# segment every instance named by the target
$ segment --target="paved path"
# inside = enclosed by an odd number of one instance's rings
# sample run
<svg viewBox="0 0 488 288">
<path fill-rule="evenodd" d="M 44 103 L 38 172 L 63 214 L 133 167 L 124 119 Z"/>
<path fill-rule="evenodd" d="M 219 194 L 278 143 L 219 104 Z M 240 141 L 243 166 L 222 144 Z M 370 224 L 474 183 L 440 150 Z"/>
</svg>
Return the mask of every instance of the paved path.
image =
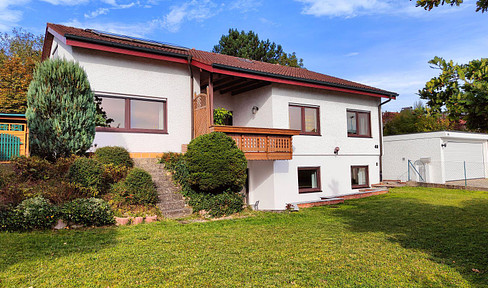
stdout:
<svg viewBox="0 0 488 288">
<path fill-rule="evenodd" d="M 488 188 L 488 179 L 468 179 L 467 182 L 467 186 L 476 187 Z M 448 185 L 454 185 L 465 186 L 465 181 L 463 180 L 459 180 L 455 181 L 449 181 L 445 183 Z"/>
</svg>

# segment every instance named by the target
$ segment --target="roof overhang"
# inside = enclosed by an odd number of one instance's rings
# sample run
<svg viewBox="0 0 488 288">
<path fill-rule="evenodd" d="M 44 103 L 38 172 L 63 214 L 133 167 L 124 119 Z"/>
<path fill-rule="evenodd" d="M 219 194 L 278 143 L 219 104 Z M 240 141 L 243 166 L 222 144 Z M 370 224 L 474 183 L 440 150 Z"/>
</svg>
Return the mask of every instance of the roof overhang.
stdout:
<svg viewBox="0 0 488 288">
<path fill-rule="evenodd" d="M 395 99 L 398 95 L 397 93 L 382 93 L 379 91 L 343 85 L 327 82 L 308 79 L 298 78 L 290 76 L 281 75 L 240 68 L 226 65 L 218 64 L 207 65 L 194 60 L 196 66 L 211 72 L 219 73 L 229 75 L 278 83 L 306 87 L 323 89 L 327 90 L 357 94 L 375 97 L 379 97 Z"/>
<path fill-rule="evenodd" d="M 61 35 L 50 27 L 47 27 L 42 56 L 43 60 L 48 58 L 51 52 L 52 43 L 54 38 L 58 39 L 62 43 L 70 46 L 120 54 L 186 64 L 190 63 L 193 67 L 194 66 L 212 73 L 218 73 L 226 75 L 283 84 L 328 90 L 367 96 L 385 98 L 396 99 L 397 93 L 354 87 L 309 79 L 298 78 L 294 77 L 263 72 L 225 65 L 215 63 L 210 65 L 197 60 L 188 55 L 169 52 L 107 41 L 74 35 L 69 34 Z"/>
</svg>

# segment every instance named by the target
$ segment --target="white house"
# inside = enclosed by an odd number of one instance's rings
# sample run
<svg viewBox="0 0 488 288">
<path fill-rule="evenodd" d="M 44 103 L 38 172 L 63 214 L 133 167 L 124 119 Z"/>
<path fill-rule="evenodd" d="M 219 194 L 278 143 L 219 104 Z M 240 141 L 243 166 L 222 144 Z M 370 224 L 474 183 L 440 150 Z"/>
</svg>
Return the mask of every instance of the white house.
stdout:
<svg viewBox="0 0 488 288">
<path fill-rule="evenodd" d="M 43 59 L 60 57 L 77 61 L 86 71 L 93 91 L 102 98 L 102 105 L 109 117 L 115 120 L 110 127 L 98 127 L 94 143 L 98 147 L 112 145 L 125 146 L 134 157 L 156 157 L 165 151 L 182 152 L 193 137 L 213 131 L 222 131 L 233 137 L 248 159 L 248 200 L 251 204 L 259 201 L 259 209 L 284 209 L 287 203 L 313 201 L 325 196 L 353 193 L 380 181 L 381 151 L 381 104 L 395 98 L 396 93 L 306 70 L 201 51 L 87 29 L 80 29 L 48 23 L 43 51 Z M 233 111 L 232 126 L 213 126 L 213 111 L 218 106 Z"/>
<path fill-rule="evenodd" d="M 448 181 L 482 178 L 488 178 L 488 134 L 469 133 L 463 132 L 442 131 L 440 132 L 433 132 L 388 136 L 384 136 L 383 178 L 391 180 L 400 180 L 405 181 L 410 180 L 422 182 L 443 184 Z"/>
</svg>

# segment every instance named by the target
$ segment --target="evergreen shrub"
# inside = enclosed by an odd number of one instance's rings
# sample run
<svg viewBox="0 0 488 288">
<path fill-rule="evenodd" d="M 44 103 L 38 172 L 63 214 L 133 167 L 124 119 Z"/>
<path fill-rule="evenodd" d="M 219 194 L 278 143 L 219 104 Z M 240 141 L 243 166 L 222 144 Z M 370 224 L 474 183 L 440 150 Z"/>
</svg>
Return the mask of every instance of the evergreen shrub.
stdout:
<svg viewBox="0 0 488 288">
<path fill-rule="evenodd" d="M 47 229 L 52 227 L 56 224 L 58 216 L 59 215 L 57 209 L 53 206 L 45 199 L 41 195 L 36 197 L 27 199 L 23 201 L 17 206 L 15 210 L 17 219 L 18 227 L 23 230 L 42 229 Z"/>
<path fill-rule="evenodd" d="M 217 194 L 229 190 L 233 192 L 240 192 L 245 184 L 246 176 L 247 161 L 243 153 L 237 146 L 233 139 L 221 132 L 213 132 L 209 134 L 202 135 L 192 140 L 188 146 L 188 150 L 184 157 L 188 166 L 189 176 L 189 181 L 193 189 L 197 191 L 207 192 Z"/>
<path fill-rule="evenodd" d="M 105 201 L 101 199 L 97 198 L 92 198 L 84 199 L 80 198 L 67 203 L 62 207 L 63 218 L 70 223 L 75 224 L 87 226 L 98 226 L 111 225 L 115 223 L 114 216 L 109 204 Z"/>
<path fill-rule="evenodd" d="M 90 147 L 94 138 L 98 114 L 94 95 L 90 87 L 86 73 L 77 63 L 63 59 L 47 59 L 39 64 L 33 74 L 33 78 L 27 94 L 27 105 L 26 116 L 30 132 L 30 142 L 31 154 L 52 160 L 62 157 L 66 157 L 72 154 L 83 155 Z"/>
<path fill-rule="evenodd" d="M 102 188 L 103 182 L 103 176 L 104 170 L 101 164 L 97 160 L 89 158 L 82 157 L 75 160 L 69 169 L 68 176 L 71 182 L 76 183 L 90 190 L 92 195 L 92 196 L 96 196 Z"/>
<path fill-rule="evenodd" d="M 101 163 L 105 165 L 110 164 L 117 166 L 124 166 L 130 168 L 134 167 L 134 163 L 130 156 L 129 152 L 125 148 L 117 146 L 109 146 L 105 147 L 99 148 L 94 153 L 96 159 Z"/>
<path fill-rule="evenodd" d="M 121 196 L 124 197 L 127 204 L 155 204 L 158 199 L 156 188 L 153 182 L 150 174 L 142 169 L 138 168 L 133 168 L 128 174 L 124 181 L 117 183 L 119 185 L 113 185 L 113 190 Z"/>
</svg>

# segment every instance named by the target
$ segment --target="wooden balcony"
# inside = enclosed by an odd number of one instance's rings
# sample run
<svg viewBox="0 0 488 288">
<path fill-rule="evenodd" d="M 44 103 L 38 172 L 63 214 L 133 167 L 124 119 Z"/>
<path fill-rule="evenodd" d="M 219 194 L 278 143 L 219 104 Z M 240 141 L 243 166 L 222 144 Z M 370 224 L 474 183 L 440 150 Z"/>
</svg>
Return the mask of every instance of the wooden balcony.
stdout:
<svg viewBox="0 0 488 288">
<path fill-rule="evenodd" d="M 213 126 L 209 128 L 211 132 L 221 132 L 225 133 L 236 141 L 237 146 L 244 152 L 247 159 L 250 160 L 291 160 L 293 152 L 292 143 L 292 136 L 300 134 L 300 130 L 282 129 L 274 129 L 247 127 L 225 126 Z"/>
</svg>

